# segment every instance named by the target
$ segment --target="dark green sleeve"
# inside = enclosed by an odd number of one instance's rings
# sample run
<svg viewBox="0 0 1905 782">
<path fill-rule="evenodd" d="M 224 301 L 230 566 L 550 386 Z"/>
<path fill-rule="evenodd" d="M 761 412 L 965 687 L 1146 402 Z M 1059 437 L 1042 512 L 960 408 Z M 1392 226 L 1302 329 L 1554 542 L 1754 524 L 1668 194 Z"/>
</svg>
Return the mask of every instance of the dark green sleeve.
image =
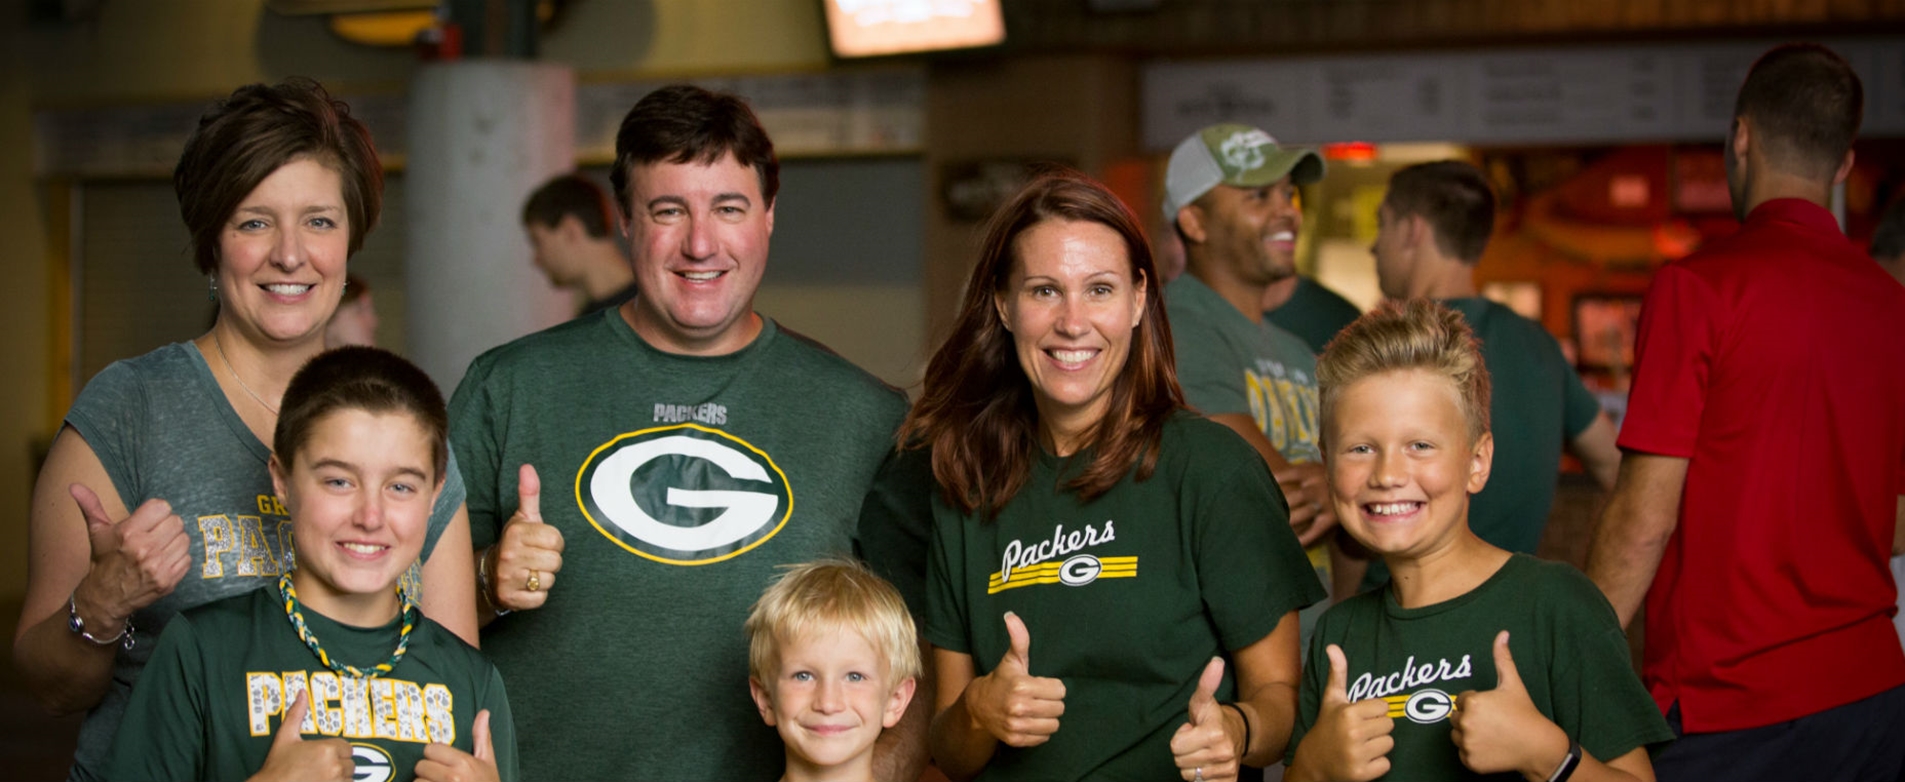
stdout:
<svg viewBox="0 0 1905 782">
<path fill-rule="evenodd" d="M 439 538 L 465 500 L 466 490 L 453 445 L 447 457 L 442 489 L 433 506 L 427 530 L 425 544 L 419 559 L 426 561 L 431 557 Z"/>
<path fill-rule="evenodd" d="M 930 451 L 922 449 L 891 452 L 881 466 L 863 503 L 854 538 L 854 552 L 876 573 L 894 585 L 915 617 L 925 617 L 927 559 L 932 527 L 932 496 L 937 487 L 931 469 Z"/>
<path fill-rule="evenodd" d="M 1583 576 L 1568 579 L 1553 595 L 1560 638 L 1556 646 L 1552 691 L 1555 723 L 1597 759 L 1604 761 L 1620 757 L 1636 748 L 1670 741 L 1673 736 L 1655 702 L 1633 670 L 1628 642 L 1606 597 Z"/>
<path fill-rule="evenodd" d="M 489 683 L 480 701 L 480 708 L 490 711 L 489 728 L 499 779 L 503 782 L 515 782 L 520 779 L 517 745 L 512 716 L 503 680 L 492 665 L 489 670 Z"/>
<path fill-rule="evenodd" d="M 473 547 L 480 549 L 496 543 L 504 519 L 497 516 L 501 507 L 497 494 L 500 458 L 494 414 L 488 384 L 491 364 L 486 354 L 472 363 L 449 402 L 450 441 L 464 482 Z"/>
<path fill-rule="evenodd" d="M 1268 636 L 1287 613 L 1318 602 L 1326 595 L 1288 522 L 1287 502 L 1260 455 L 1240 437 L 1226 428 L 1212 432 L 1209 444 L 1191 444 L 1201 450 L 1201 461 L 1189 470 L 1183 501 L 1189 503 L 1197 577 L 1205 608 L 1225 649 L 1236 651 Z"/>
<path fill-rule="evenodd" d="M 202 655 L 189 619 L 182 615 L 169 622 L 134 689 L 108 758 L 106 777 L 115 782 L 141 782 L 163 780 L 195 780 L 204 778 L 207 767 L 205 731 L 207 718 Z"/>
<path fill-rule="evenodd" d="M 925 620 L 921 633 L 925 640 L 938 648 L 968 654 L 972 652 L 970 610 L 960 585 L 965 576 L 963 536 L 965 519 L 948 512 L 943 517 L 935 516 L 928 553 L 926 607 Z"/>
<path fill-rule="evenodd" d="M 1563 384 L 1563 414 L 1565 430 L 1564 434 L 1571 439 L 1581 433 L 1593 423 L 1601 412 L 1600 402 L 1586 387 L 1573 367 L 1566 364 L 1564 357 L 1562 367 L 1564 375 Z"/>
<path fill-rule="evenodd" d="M 1193 319 L 1172 324 L 1174 350 L 1178 380 L 1189 405 L 1206 415 L 1237 414 L 1251 414 L 1252 410 L 1243 377 L 1243 368 L 1221 334 Z"/>
</svg>

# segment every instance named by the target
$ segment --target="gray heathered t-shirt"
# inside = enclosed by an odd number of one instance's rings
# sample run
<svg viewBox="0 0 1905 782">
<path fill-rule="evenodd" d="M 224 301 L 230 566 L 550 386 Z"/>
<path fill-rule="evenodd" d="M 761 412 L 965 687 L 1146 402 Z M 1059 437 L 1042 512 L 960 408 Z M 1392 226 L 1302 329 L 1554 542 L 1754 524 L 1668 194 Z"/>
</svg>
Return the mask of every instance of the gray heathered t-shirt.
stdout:
<svg viewBox="0 0 1905 782">
<path fill-rule="evenodd" d="M 258 440 L 227 401 L 203 357 L 192 343 L 176 343 L 108 366 L 87 384 L 64 419 L 96 453 L 125 506 L 131 510 L 151 498 L 165 499 L 180 518 L 191 541 L 192 566 L 172 593 L 133 614 L 134 648 L 117 652 L 111 684 L 105 696 L 85 717 L 70 779 L 98 780 L 130 694 L 166 623 L 179 611 L 274 583 L 290 555 L 291 523 L 275 492 L 268 472 L 269 446 Z M 452 452 L 443 490 L 433 510 L 422 555 L 428 558 L 438 537 L 463 502 L 465 489 Z M 414 581 L 419 571 L 414 565 L 408 578 Z"/>
</svg>

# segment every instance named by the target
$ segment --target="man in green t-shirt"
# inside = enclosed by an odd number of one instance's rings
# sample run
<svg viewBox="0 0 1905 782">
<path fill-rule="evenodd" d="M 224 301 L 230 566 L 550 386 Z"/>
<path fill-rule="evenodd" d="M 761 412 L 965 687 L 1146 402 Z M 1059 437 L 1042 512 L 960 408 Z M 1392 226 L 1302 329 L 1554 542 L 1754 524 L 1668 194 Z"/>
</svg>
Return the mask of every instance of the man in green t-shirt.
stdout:
<svg viewBox="0 0 1905 782">
<path fill-rule="evenodd" d="M 1475 332 L 1493 382 L 1491 410 L 1496 446 L 1495 470 L 1486 488 L 1472 499 L 1469 527 L 1482 539 L 1511 552 L 1534 554 L 1550 514 L 1563 449 L 1577 456 L 1604 490 L 1612 490 L 1620 459 L 1613 425 L 1562 353 L 1556 340 L 1536 323 L 1478 294 L 1473 275 L 1494 227 L 1495 198 L 1481 170 L 1463 161 L 1440 161 L 1409 166 L 1395 173 L 1378 212 L 1378 234 L 1374 246 L 1380 290 L 1390 299 L 1426 298 L 1436 300 L 1463 314 Z M 1378 560 L 1362 583 L 1366 588 L 1387 578 Z"/>
<path fill-rule="evenodd" d="M 1317 404 L 1314 354 L 1299 338 L 1265 320 L 1262 306 L 1267 286 L 1295 274 L 1295 248 L 1303 217 L 1295 202 L 1297 185 L 1318 181 L 1325 171 L 1321 158 L 1309 150 L 1280 148 L 1265 131 L 1234 123 L 1206 127 L 1178 144 L 1169 161 L 1163 209 L 1185 247 L 1186 272 L 1166 286 L 1164 294 L 1170 319 L 1178 377 L 1188 403 L 1207 417 L 1238 432 L 1266 460 L 1288 500 L 1290 521 L 1324 584 L 1330 584 L 1328 547 L 1321 542 L 1335 523 L 1325 501 L 1326 491 L 1317 443 Z M 1305 630 L 1322 607 L 1319 603 L 1303 616 Z"/>
<path fill-rule="evenodd" d="M 621 305 L 497 347 L 473 362 L 450 404 L 451 438 L 465 471 L 482 600 L 498 614 L 484 629 L 483 647 L 511 686 L 512 706 L 535 736 L 521 747 L 525 778 L 771 780 L 780 776 L 785 756 L 773 729 L 763 725 L 749 694 L 744 621 L 754 600 L 782 566 L 849 550 L 854 522 L 906 409 L 905 395 L 752 309 L 772 231 L 779 169 L 770 139 L 740 99 L 685 85 L 658 89 L 638 102 L 621 124 L 612 176 L 639 294 Z M 874 755 L 880 779 L 915 779 L 923 765 L 926 695 L 903 723 L 882 734 Z"/>
</svg>

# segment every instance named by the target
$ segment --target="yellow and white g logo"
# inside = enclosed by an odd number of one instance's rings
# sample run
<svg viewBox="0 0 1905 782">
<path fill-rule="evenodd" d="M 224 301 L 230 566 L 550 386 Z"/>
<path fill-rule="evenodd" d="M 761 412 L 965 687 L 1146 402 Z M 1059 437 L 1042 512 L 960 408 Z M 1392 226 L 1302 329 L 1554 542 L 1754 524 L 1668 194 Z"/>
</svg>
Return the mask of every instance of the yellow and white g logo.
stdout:
<svg viewBox="0 0 1905 782">
<path fill-rule="evenodd" d="M 352 742 L 351 747 L 354 765 L 353 782 L 389 782 L 394 776 L 394 765 L 390 756 L 382 749 L 374 745 Z"/>
<path fill-rule="evenodd" d="M 725 432 L 695 424 L 682 424 L 622 434 L 596 449 L 579 469 L 574 490 L 584 516 L 600 533 L 630 552 L 668 565 L 704 565 L 729 559 L 760 545 L 779 531 L 791 515 L 794 500 L 785 475 L 765 452 Z"/>
</svg>

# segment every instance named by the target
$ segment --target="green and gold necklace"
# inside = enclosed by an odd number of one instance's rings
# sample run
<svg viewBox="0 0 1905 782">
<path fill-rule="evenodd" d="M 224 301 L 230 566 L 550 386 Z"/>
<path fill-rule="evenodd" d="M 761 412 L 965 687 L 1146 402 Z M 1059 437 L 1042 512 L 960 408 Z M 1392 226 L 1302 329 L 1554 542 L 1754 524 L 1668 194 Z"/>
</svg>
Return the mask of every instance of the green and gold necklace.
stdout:
<svg viewBox="0 0 1905 782">
<path fill-rule="evenodd" d="M 329 656 L 308 626 L 303 616 L 291 575 L 287 573 L 280 577 L 278 586 L 286 614 L 301 639 L 323 664 L 336 673 L 354 678 L 373 678 L 391 672 L 405 655 L 411 632 L 416 623 L 417 612 L 414 603 L 400 582 L 396 589 L 402 607 L 400 636 L 396 647 L 389 660 L 372 667 L 367 671 L 338 661 Z"/>
</svg>

